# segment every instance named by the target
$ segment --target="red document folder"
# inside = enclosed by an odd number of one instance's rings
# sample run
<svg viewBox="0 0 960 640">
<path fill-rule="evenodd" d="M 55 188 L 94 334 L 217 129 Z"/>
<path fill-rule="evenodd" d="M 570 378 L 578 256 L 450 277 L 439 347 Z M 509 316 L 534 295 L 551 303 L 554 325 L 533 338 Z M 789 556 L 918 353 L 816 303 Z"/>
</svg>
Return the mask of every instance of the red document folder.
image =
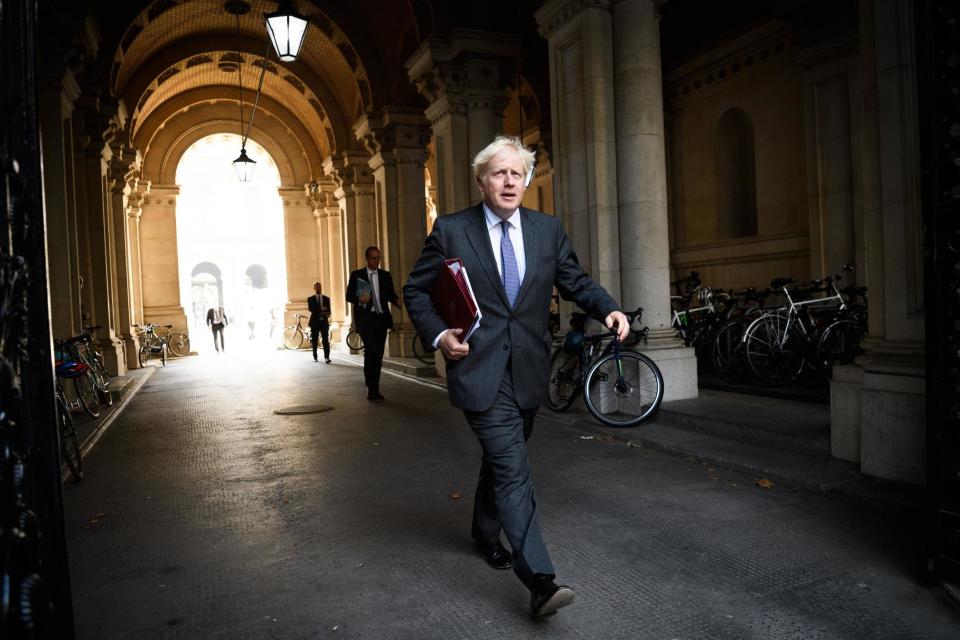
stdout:
<svg viewBox="0 0 960 640">
<path fill-rule="evenodd" d="M 442 269 L 434 285 L 431 295 L 433 302 L 438 313 L 450 329 L 461 329 L 463 332 L 460 337 L 461 342 L 466 342 L 479 325 L 482 315 L 476 302 L 466 271 L 458 257 L 444 261 L 446 268 Z"/>
</svg>

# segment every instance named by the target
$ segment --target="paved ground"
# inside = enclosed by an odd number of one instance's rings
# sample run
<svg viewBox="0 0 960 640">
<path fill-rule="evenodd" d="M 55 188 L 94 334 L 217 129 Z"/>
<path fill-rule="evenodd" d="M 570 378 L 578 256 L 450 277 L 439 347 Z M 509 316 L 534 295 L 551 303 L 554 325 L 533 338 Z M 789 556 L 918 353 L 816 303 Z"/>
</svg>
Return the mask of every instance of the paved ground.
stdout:
<svg viewBox="0 0 960 640">
<path fill-rule="evenodd" d="M 755 477 L 717 469 L 655 450 L 630 447 L 615 439 L 583 439 L 585 431 L 540 419 L 530 447 L 545 533 L 562 581 L 578 589 L 575 604 L 540 624 L 527 617 L 527 593 L 511 573 L 491 570 L 473 553 L 468 537 L 472 494 L 480 450 L 464 421 L 438 389 L 384 375 L 385 403 L 366 401 L 360 368 L 342 362 L 314 364 L 307 353 L 261 351 L 192 357 L 156 371 L 85 459 L 86 481 L 64 486 L 78 637 L 85 640 L 120 638 L 271 638 L 458 639 L 462 638 L 697 639 L 791 638 L 950 639 L 960 638 L 960 612 L 940 591 L 920 585 L 910 573 L 912 521 L 783 487 L 760 488 Z M 306 404 L 332 404 L 332 411 L 308 416 L 273 416 L 274 408 Z"/>
</svg>

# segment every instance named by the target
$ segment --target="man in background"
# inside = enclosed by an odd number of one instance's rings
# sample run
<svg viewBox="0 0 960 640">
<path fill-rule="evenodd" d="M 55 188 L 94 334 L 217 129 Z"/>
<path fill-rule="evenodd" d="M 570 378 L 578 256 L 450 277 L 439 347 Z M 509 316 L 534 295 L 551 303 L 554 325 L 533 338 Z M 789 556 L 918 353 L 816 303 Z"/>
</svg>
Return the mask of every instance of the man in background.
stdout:
<svg viewBox="0 0 960 640">
<path fill-rule="evenodd" d="M 317 351 L 318 339 L 322 342 L 325 363 L 330 364 L 329 321 L 331 307 L 329 297 L 322 295 L 322 286 L 320 282 L 315 282 L 313 286 L 316 293 L 307 299 L 308 307 L 310 313 L 308 324 L 311 330 L 311 343 L 314 362 L 318 361 L 318 355 Z"/>
<path fill-rule="evenodd" d="M 224 350 L 224 339 L 223 332 L 224 328 L 228 322 L 224 310 L 222 306 L 215 308 L 211 308 L 207 311 L 206 324 L 211 326 L 215 348 L 217 352 Z M 218 334 L 219 336 L 219 346 L 218 343 Z"/>
<path fill-rule="evenodd" d="M 366 267 L 351 272 L 347 286 L 346 301 L 353 305 L 353 315 L 357 331 L 363 339 L 364 347 L 364 377 L 368 392 L 368 400 L 374 401 L 383 399 L 379 386 L 383 358 L 387 333 L 393 326 L 390 304 L 402 307 L 401 301 L 395 290 L 390 273 L 380 268 L 381 253 L 377 246 L 369 246 L 365 252 Z"/>
</svg>

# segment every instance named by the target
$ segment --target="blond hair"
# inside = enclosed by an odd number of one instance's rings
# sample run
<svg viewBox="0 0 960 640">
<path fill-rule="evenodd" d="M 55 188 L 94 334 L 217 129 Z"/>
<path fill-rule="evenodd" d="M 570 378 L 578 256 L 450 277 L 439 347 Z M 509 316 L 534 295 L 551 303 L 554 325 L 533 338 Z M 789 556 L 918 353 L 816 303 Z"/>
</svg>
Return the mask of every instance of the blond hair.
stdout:
<svg viewBox="0 0 960 640">
<path fill-rule="evenodd" d="M 506 148 L 511 147 L 516 150 L 522 162 L 525 175 L 531 171 L 535 163 L 535 154 L 526 148 L 518 137 L 512 136 L 497 136 L 494 140 L 476 155 L 472 163 L 474 174 L 477 179 L 481 179 L 486 172 L 488 166 L 492 158 Z"/>
</svg>

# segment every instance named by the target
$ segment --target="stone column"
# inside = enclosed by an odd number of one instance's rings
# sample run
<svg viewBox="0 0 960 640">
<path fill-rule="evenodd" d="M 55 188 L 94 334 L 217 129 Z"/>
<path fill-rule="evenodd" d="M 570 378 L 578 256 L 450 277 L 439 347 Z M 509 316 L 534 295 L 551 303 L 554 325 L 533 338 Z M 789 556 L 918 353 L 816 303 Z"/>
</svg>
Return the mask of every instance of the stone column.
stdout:
<svg viewBox="0 0 960 640">
<path fill-rule="evenodd" d="M 347 274 L 365 265 L 364 254 L 366 247 L 377 244 L 379 235 L 374 196 L 374 179 L 369 163 L 370 157 L 368 153 L 356 151 L 347 151 L 328 158 L 324 164 L 324 172 L 333 178 L 337 187 L 334 194 L 340 206 L 342 219 L 344 267 Z"/>
<path fill-rule="evenodd" d="M 41 132 L 43 141 L 44 195 L 50 292 L 51 326 L 54 337 L 69 337 L 83 330 L 79 317 L 79 282 L 77 237 L 71 230 L 75 213 L 73 205 L 72 188 L 67 179 L 68 171 L 72 173 L 71 126 L 70 116 L 73 110 L 73 102 L 79 96 L 80 90 L 71 72 L 68 70 L 58 78 L 40 78 L 38 82 L 38 101 Z"/>
<path fill-rule="evenodd" d="M 617 204 L 617 163 L 611 14 L 608 1 L 549 0 L 536 14 L 542 36 L 548 40 L 550 71 L 555 206 L 584 268 L 617 299 L 620 293 L 619 230 Z"/>
<path fill-rule="evenodd" d="M 474 156 L 502 131 L 503 110 L 510 101 L 506 86 L 513 80 L 513 70 L 520 52 L 519 40 L 515 35 L 460 29 L 455 29 L 446 40 L 426 40 L 405 63 L 409 77 L 430 104 L 424 112 L 431 124 L 436 148 L 438 204 L 440 213 L 456 212 L 474 204 L 478 199 L 470 165 Z"/>
<path fill-rule="evenodd" d="M 140 223 L 145 200 L 150 191 L 151 183 L 147 182 L 137 182 L 135 190 L 129 199 L 129 205 L 127 211 L 126 241 L 127 245 L 130 305 L 130 324 L 139 324 L 142 320 L 144 315 L 142 281 L 141 250 L 141 230 Z M 127 362 L 128 368 L 139 368 L 139 363 L 137 356 L 139 348 L 139 339 L 134 332 L 131 348 L 127 352 Z"/>
<path fill-rule="evenodd" d="M 612 4 L 614 75 L 616 103 L 616 146 L 618 189 L 619 235 L 622 305 L 629 311 L 641 305 L 644 310 L 642 323 L 650 328 L 648 345 L 644 350 L 656 361 L 664 376 L 666 400 L 693 398 L 698 396 L 696 360 L 693 349 L 684 346 L 671 326 L 669 229 L 662 83 L 657 2 L 653 0 L 614 0 Z"/>
<path fill-rule="evenodd" d="M 313 282 L 322 281 L 321 259 L 319 254 L 320 240 L 318 233 L 318 227 L 312 206 L 302 187 L 281 186 L 278 190 L 283 205 L 287 280 L 287 299 L 284 325 L 295 324 L 294 313 L 306 314 L 307 308 L 306 300 L 313 293 Z"/>
<path fill-rule="evenodd" d="M 137 190 L 140 161 L 139 153 L 131 150 L 117 147 L 110 165 L 110 182 L 112 227 L 114 264 L 116 265 L 114 283 L 115 304 L 114 309 L 116 334 L 124 346 L 125 360 L 127 368 L 135 368 L 138 363 L 138 352 L 139 344 L 132 326 L 134 322 L 131 270 L 131 257 L 129 251 L 129 241 L 128 215 L 131 207 L 131 197 Z"/>
<path fill-rule="evenodd" d="M 345 271 L 344 246 L 341 211 L 336 194 L 339 188 L 332 176 L 324 176 L 307 185 L 306 192 L 312 206 L 321 245 L 318 251 L 320 256 L 323 290 L 331 301 L 330 336 L 331 341 L 340 339 L 340 328 L 345 322 L 346 314 L 345 288 L 348 275 Z"/>
<path fill-rule="evenodd" d="M 398 296 L 402 287 L 422 248 L 426 232 L 425 190 L 424 171 L 430 134 L 429 124 L 418 109 L 399 107 L 385 107 L 381 114 L 366 114 L 354 127 L 357 138 L 363 140 L 371 153 L 370 166 L 374 174 L 376 190 L 378 219 L 381 224 L 381 252 L 384 268 L 391 273 Z M 404 311 L 394 307 L 394 329 L 388 340 L 388 353 L 395 357 L 412 357 L 410 350 L 414 330 Z"/>
<path fill-rule="evenodd" d="M 102 326 L 97 335 L 97 345 L 103 356 L 105 366 L 112 375 L 121 375 L 127 372 L 122 343 L 115 334 L 113 284 L 115 280 L 115 267 L 111 248 L 113 237 L 107 181 L 107 168 L 113 154 L 102 135 L 109 130 L 109 122 L 100 112 L 91 98 L 85 98 L 85 107 L 75 125 L 75 134 L 78 144 L 76 183 L 78 198 L 78 228 L 84 229 L 86 236 L 86 295 L 84 301 L 90 318 L 83 323 Z"/>
<path fill-rule="evenodd" d="M 863 343 L 866 353 L 849 366 L 835 367 L 831 384 L 832 448 L 837 456 L 860 460 L 861 471 L 872 476 L 918 484 L 926 481 L 926 421 L 923 294 L 914 28 L 914 12 L 909 0 L 863 0 L 860 4 L 864 119 L 862 148 L 863 164 L 866 283 L 869 288 L 869 336 Z"/>
<path fill-rule="evenodd" d="M 176 208 L 179 186 L 152 184 L 148 195 L 144 200 L 139 226 L 141 278 L 141 286 L 143 306 L 143 322 L 170 324 L 180 327 L 187 326 L 187 317 L 180 299 L 179 268 L 177 236 Z"/>
</svg>

